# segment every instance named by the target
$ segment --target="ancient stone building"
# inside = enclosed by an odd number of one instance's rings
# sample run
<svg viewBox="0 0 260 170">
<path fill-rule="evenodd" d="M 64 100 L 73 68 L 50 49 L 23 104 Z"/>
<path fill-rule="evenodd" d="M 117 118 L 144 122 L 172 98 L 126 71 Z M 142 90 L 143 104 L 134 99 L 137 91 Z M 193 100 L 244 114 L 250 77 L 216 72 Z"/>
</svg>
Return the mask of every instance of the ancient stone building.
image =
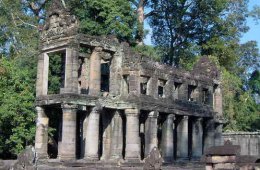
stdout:
<svg viewBox="0 0 260 170">
<path fill-rule="evenodd" d="M 58 0 L 54 0 L 49 10 L 46 22 L 41 34 L 38 62 L 36 94 L 37 125 L 35 145 L 38 159 L 55 158 L 62 160 L 75 159 L 94 161 L 114 161 L 123 160 L 127 162 L 141 162 L 154 147 L 158 147 L 165 162 L 171 162 L 175 160 L 199 159 L 207 147 L 221 144 L 222 122 L 222 98 L 220 80 L 220 75 L 215 65 L 206 57 L 202 57 L 191 72 L 178 69 L 153 61 L 148 57 L 136 53 L 125 43 L 120 43 L 115 37 L 96 37 L 80 34 L 78 30 L 79 24 L 78 20 L 67 11 Z M 58 83 L 60 88 L 55 92 L 50 93 L 49 88 L 54 81 L 49 77 L 55 73 L 59 76 Z M 58 59 L 61 64 L 58 73 L 50 70 L 53 58 Z M 48 133 L 50 127 L 54 130 L 52 139 Z"/>
</svg>

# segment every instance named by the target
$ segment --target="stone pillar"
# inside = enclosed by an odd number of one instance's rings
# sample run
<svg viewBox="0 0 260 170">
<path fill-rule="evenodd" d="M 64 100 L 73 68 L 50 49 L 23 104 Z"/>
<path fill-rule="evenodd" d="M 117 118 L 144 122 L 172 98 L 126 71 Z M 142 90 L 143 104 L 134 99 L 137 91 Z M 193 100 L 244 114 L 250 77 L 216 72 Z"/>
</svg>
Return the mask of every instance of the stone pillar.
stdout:
<svg viewBox="0 0 260 170">
<path fill-rule="evenodd" d="M 140 75 L 139 70 L 131 70 L 129 73 L 129 93 L 131 94 L 138 95 L 139 97 L 140 93 Z"/>
<path fill-rule="evenodd" d="M 78 61 L 78 53 L 76 49 L 72 48 L 67 48 L 66 51 L 65 69 L 65 81 L 64 88 L 62 91 L 62 93 L 78 93 L 78 70 L 79 66 Z"/>
<path fill-rule="evenodd" d="M 149 95 L 155 98 L 158 98 L 158 77 L 151 77 L 148 82 L 147 85 L 147 95 Z"/>
<path fill-rule="evenodd" d="M 89 94 L 92 95 L 96 96 L 99 95 L 101 86 L 101 56 L 102 48 L 100 47 L 95 47 L 95 48 L 92 53 L 90 57 L 90 73 L 89 90 Z"/>
<path fill-rule="evenodd" d="M 109 89 L 109 93 L 115 96 L 120 95 L 121 83 L 117 83 L 120 82 L 122 79 L 122 61 L 123 57 L 122 56 L 124 55 L 122 50 L 121 48 L 119 49 L 114 54 L 111 63 L 110 68 L 110 72 Z"/>
<path fill-rule="evenodd" d="M 179 86 L 178 91 L 178 99 L 183 100 L 188 100 L 188 84 L 186 84 L 185 82 Z"/>
<path fill-rule="evenodd" d="M 76 125 L 77 109 L 77 105 L 73 105 L 66 104 L 62 105 L 63 114 L 62 119 L 62 138 L 61 145 L 59 148 L 60 150 L 58 151 L 59 155 L 59 158 L 62 159 L 66 160 L 67 159 L 75 159 L 76 157 Z"/>
<path fill-rule="evenodd" d="M 158 147 L 157 130 L 158 130 L 157 121 L 159 114 L 157 111 L 154 111 L 150 112 L 147 119 L 146 118 L 145 127 L 145 155 L 143 156 L 147 157 L 152 149 L 155 147 Z"/>
<path fill-rule="evenodd" d="M 85 159 L 94 160 L 98 160 L 99 158 L 99 152 L 98 154 L 99 148 L 99 129 L 100 115 L 100 111 L 98 107 L 94 107 L 90 113 L 88 120 L 88 122 L 86 134 L 85 154 Z"/>
<path fill-rule="evenodd" d="M 137 109 L 125 109 L 126 119 L 126 142 L 125 155 L 125 159 L 129 161 L 139 161 L 140 159 L 140 154 L 141 150 L 140 146 L 139 127 L 139 115 L 140 111 Z"/>
<path fill-rule="evenodd" d="M 48 91 L 48 78 L 49 62 L 49 57 L 46 53 L 42 53 L 38 58 L 37 73 L 36 91 L 36 96 L 45 95 L 47 95 Z"/>
<path fill-rule="evenodd" d="M 80 69 L 82 69 L 81 72 L 81 77 L 80 75 L 79 79 L 81 82 L 81 89 L 79 89 L 79 92 L 82 94 L 87 94 L 89 86 L 89 70 L 90 72 L 89 67 L 89 58 L 83 58 L 82 68 Z"/>
<path fill-rule="evenodd" d="M 222 140 L 223 142 L 222 138 L 222 134 L 223 124 L 218 123 L 217 125 L 216 123 L 215 134 L 215 146 L 221 146 L 222 144 Z"/>
<path fill-rule="evenodd" d="M 214 119 L 208 119 L 210 120 L 206 120 L 205 124 L 204 135 L 204 143 L 203 152 L 205 152 L 207 148 L 214 146 L 215 146 L 215 123 Z"/>
<path fill-rule="evenodd" d="M 172 81 L 171 79 L 167 81 L 164 88 L 164 94 L 165 98 L 172 98 L 173 96 L 173 89 L 174 91 L 173 83 L 174 85 L 173 79 Z"/>
<path fill-rule="evenodd" d="M 112 136 L 111 155 L 111 159 L 120 159 L 122 158 L 123 144 L 123 132 L 122 119 L 118 110 L 116 110 L 114 114 L 114 116 L 112 120 Z"/>
<path fill-rule="evenodd" d="M 214 100 L 213 105 L 214 111 L 218 113 L 218 115 L 222 116 L 223 115 L 223 111 L 222 96 L 222 92 L 220 86 L 219 88 L 220 84 L 219 86 L 215 87 L 214 92 Z"/>
<path fill-rule="evenodd" d="M 192 123 L 192 158 L 195 158 L 196 159 L 201 157 L 202 156 L 203 146 L 203 127 L 202 122 L 203 122 L 202 118 L 196 118 Z"/>
<path fill-rule="evenodd" d="M 169 114 L 167 117 L 167 118 L 163 124 L 162 131 L 161 148 L 162 152 L 162 156 L 165 162 L 172 162 L 174 158 L 174 122 L 175 118 L 174 114 Z"/>
<path fill-rule="evenodd" d="M 188 150 L 188 116 L 183 116 L 179 122 L 177 126 L 177 158 L 183 159 L 187 159 L 189 155 Z"/>
<path fill-rule="evenodd" d="M 48 127 L 49 119 L 46 115 L 43 108 L 41 107 L 36 107 L 37 115 L 36 129 L 35 144 L 35 149 L 37 154 L 37 158 L 40 159 L 47 159 L 48 155 L 47 151 L 48 145 Z"/>
</svg>

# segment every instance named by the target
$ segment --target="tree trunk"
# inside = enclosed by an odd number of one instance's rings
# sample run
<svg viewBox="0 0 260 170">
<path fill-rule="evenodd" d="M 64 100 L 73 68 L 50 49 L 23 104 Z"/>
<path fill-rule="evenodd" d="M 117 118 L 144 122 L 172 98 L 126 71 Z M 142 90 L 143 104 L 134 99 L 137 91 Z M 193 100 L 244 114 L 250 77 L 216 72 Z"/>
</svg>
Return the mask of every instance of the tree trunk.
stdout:
<svg viewBox="0 0 260 170">
<path fill-rule="evenodd" d="M 143 44 L 144 32 L 144 18 L 145 20 L 144 10 L 145 0 L 139 0 L 137 11 L 138 21 L 138 26 L 137 39 L 136 41 L 137 45 L 143 45 L 144 43 Z"/>
</svg>

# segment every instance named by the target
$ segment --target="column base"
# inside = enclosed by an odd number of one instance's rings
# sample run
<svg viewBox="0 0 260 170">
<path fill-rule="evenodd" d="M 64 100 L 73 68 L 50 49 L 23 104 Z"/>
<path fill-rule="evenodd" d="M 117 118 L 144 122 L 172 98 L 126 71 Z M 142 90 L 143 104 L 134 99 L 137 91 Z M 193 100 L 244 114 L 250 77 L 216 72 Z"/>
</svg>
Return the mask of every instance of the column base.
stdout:
<svg viewBox="0 0 260 170">
<path fill-rule="evenodd" d="M 182 162 L 183 161 L 187 161 L 191 159 L 188 157 L 178 157 L 180 158 L 177 157 L 176 161 L 178 162 L 178 161 Z"/>
<path fill-rule="evenodd" d="M 111 160 L 121 160 L 122 158 L 123 157 L 119 156 L 113 155 L 115 156 L 112 156 L 108 159 Z"/>
<path fill-rule="evenodd" d="M 72 156 L 67 155 L 69 156 L 61 155 L 60 155 L 58 156 L 59 160 L 63 161 L 72 160 L 76 160 L 76 159 L 74 155 Z"/>
<path fill-rule="evenodd" d="M 163 160 L 164 163 L 172 163 L 174 161 L 173 157 L 164 157 Z"/>
<path fill-rule="evenodd" d="M 125 161 L 125 162 L 130 163 L 140 163 L 141 162 L 140 158 L 127 158 L 126 156 Z"/>
<path fill-rule="evenodd" d="M 92 161 L 91 162 L 95 161 L 99 161 L 99 157 L 97 156 L 86 156 L 84 159 L 88 161 Z"/>
<path fill-rule="evenodd" d="M 37 153 L 36 151 L 36 155 L 37 159 L 48 159 L 48 157 L 49 157 L 47 153 Z"/>
</svg>

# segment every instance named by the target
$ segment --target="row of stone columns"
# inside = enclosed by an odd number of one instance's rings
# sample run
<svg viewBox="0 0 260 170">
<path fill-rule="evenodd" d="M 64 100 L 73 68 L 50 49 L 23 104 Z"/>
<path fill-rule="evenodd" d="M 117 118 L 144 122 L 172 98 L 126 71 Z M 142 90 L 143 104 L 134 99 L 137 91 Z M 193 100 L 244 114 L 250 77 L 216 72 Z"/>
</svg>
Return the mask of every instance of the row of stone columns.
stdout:
<svg viewBox="0 0 260 170">
<path fill-rule="evenodd" d="M 188 116 L 179 116 L 177 120 L 175 120 L 175 114 L 168 114 L 166 119 L 162 125 L 162 135 L 159 148 L 161 148 L 162 156 L 166 162 L 170 162 L 175 159 L 175 152 L 176 154 L 176 158 L 200 158 L 203 152 L 203 142 L 205 147 L 214 146 L 214 138 L 215 132 L 214 121 L 209 121 L 206 125 L 205 130 L 203 130 L 203 118 L 194 118 L 190 121 Z M 62 139 L 60 143 L 58 154 L 60 159 L 76 159 L 76 122 L 77 106 L 65 104 L 62 107 L 63 112 L 62 121 Z M 125 109 L 126 123 L 125 130 L 125 159 L 129 161 L 137 161 L 141 159 L 141 147 L 139 121 L 140 110 L 134 108 L 132 109 Z M 96 107 L 91 109 L 86 122 L 85 120 L 84 137 L 85 144 L 83 148 L 85 151 L 83 155 L 84 159 L 91 160 L 99 160 L 100 128 L 100 110 Z M 123 158 L 123 121 L 119 111 L 115 111 L 112 120 L 113 125 L 111 133 L 110 158 L 113 159 L 119 159 Z M 35 146 L 39 158 L 47 158 L 48 128 L 48 118 L 41 107 L 37 107 L 38 117 L 37 122 L 36 139 Z M 158 140 L 157 136 L 158 128 L 158 116 L 159 114 L 156 110 L 149 113 L 145 123 L 145 148 L 144 153 L 145 158 L 153 148 L 158 146 Z M 190 139 L 189 130 L 189 121 L 192 127 L 191 133 L 192 139 Z M 192 146 L 191 149 L 187 146 L 191 143 Z M 190 149 L 192 153 L 188 153 Z"/>
</svg>

